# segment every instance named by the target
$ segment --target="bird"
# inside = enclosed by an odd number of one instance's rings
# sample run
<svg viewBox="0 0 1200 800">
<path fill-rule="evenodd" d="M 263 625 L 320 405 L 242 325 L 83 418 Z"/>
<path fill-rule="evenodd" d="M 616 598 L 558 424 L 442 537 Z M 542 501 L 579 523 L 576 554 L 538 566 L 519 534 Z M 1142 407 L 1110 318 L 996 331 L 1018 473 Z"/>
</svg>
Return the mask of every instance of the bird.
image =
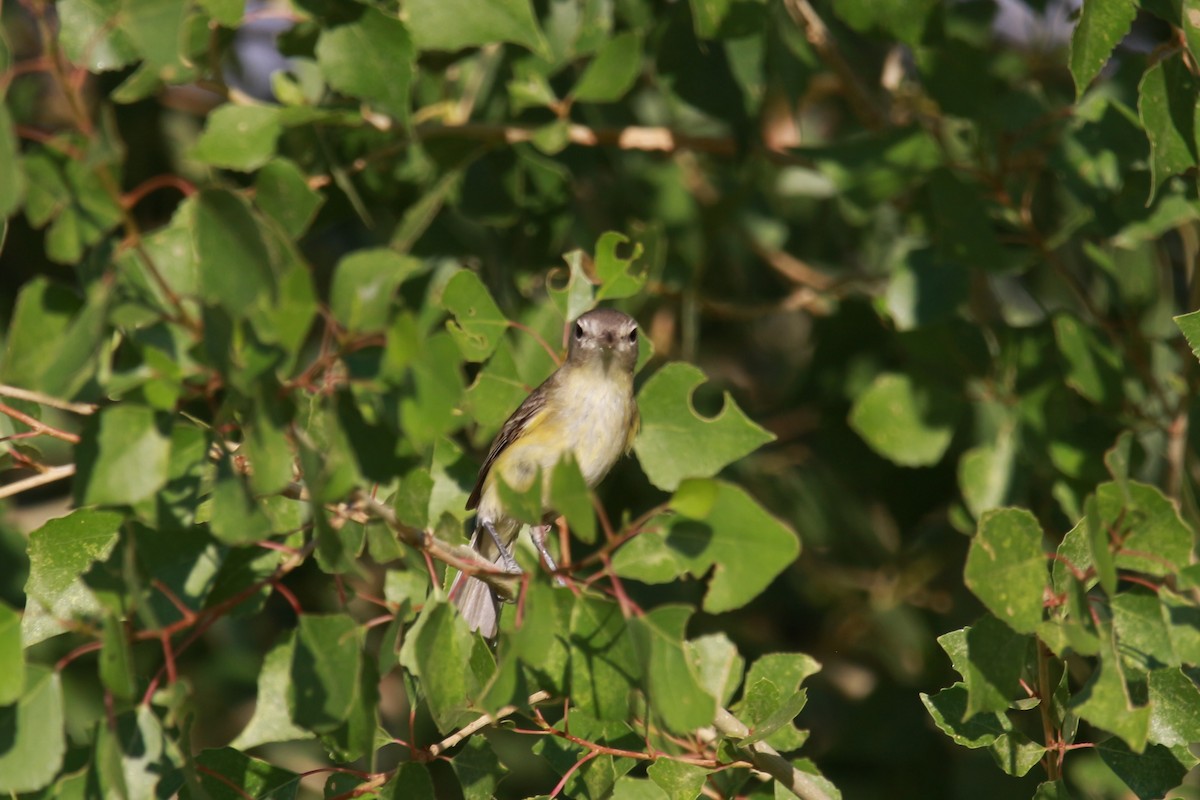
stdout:
<svg viewBox="0 0 1200 800">
<path fill-rule="evenodd" d="M 549 483 L 553 468 L 567 453 L 573 457 L 589 489 L 599 484 L 622 455 L 630 451 L 641 422 L 634 393 L 634 374 L 638 356 L 638 324 L 633 317 L 612 308 L 596 308 L 581 315 L 572 324 L 566 360 L 509 416 L 490 447 L 465 508 L 476 511 L 476 523 L 470 546 L 507 572 L 520 573 L 510 549 L 520 532 L 521 522 L 506 513 L 499 492 L 497 477 L 519 492 L 529 491 L 540 473 L 543 481 L 542 506 L 547 512 L 542 524 L 531 529 L 533 541 L 549 571 L 558 569 L 544 542 L 553 514 L 548 507 Z M 500 598 L 485 582 L 465 572 L 457 575 L 448 594 L 472 630 L 493 641 L 498 629 Z"/>
</svg>

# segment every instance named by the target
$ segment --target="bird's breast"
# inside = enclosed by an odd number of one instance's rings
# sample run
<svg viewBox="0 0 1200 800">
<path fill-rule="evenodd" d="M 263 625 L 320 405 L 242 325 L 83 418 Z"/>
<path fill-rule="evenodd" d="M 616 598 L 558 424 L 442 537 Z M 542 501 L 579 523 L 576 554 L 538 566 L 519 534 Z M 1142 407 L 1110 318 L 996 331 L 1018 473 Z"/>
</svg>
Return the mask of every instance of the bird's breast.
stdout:
<svg viewBox="0 0 1200 800">
<path fill-rule="evenodd" d="M 625 447 L 633 409 L 632 378 L 621 375 L 596 374 L 599 370 L 581 370 L 565 379 L 561 388 L 564 395 L 560 408 L 564 410 L 563 426 L 566 432 L 566 439 L 587 484 L 593 486 L 599 483 L 622 454 Z"/>
</svg>

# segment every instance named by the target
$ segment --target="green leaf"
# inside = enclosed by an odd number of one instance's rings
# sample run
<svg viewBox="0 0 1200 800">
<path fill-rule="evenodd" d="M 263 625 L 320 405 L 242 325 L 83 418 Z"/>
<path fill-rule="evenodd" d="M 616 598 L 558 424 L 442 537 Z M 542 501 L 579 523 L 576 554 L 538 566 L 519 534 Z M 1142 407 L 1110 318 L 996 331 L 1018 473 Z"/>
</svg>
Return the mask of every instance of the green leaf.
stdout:
<svg viewBox="0 0 1200 800">
<path fill-rule="evenodd" d="M 686 643 L 689 658 L 694 667 L 704 689 L 716 699 L 721 706 L 727 705 L 741 682 L 745 663 L 733 642 L 722 632 L 699 637 Z"/>
<path fill-rule="evenodd" d="M 994 444 L 986 444 L 971 449 L 964 453 L 959 463 L 958 474 L 964 501 L 974 517 L 978 518 L 988 511 L 1000 507 L 1008 496 L 1013 479 L 1013 470 L 1016 453 L 1015 432 L 1009 427 L 1000 432 Z"/>
<path fill-rule="evenodd" d="M 105 725 L 97 727 L 96 760 L 101 785 L 109 787 L 113 796 L 132 798 L 152 798 L 170 795 L 179 783 L 178 766 L 181 760 L 177 746 L 167 735 L 154 711 L 147 703 L 117 717 L 115 726 Z"/>
<path fill-rule="evenodd" d="M 132 41 L 122 26 L 114 25 L 113 21 L 119 13 L 123 0 L 64 0 L 56 6 L 62 46 L 69 60 L 92 71 L 109 71 L 119 69 L 137 60 L 137 53 Z"/>
<path fill-rule="evenodd" d="M 5 603 L 0 602 L 0 707 L 10 705 L 18 700 L 24 692 L 26 675 L 21 634 L 21 615 Z"/>
<path fill-rule="evenodd" d="M 356 462 L 346 435 L 332 410 L 324 406 L 314 405 L 310 410 L 310 415 L 299 439 L 302 471 L 310 491 L 315 499 L 323 503 L 340 502 L 361 482 Z"/>
<path fill-rule="evenodd" d="M 1126 488 L 1115 482 L 1102 484 L 1097 489 L 1097 500 L 1101 524 L 1115 534 L 1120 543 L 1116 556 L 1116 567 L 1161 576 L 1168 575 L 1186 566 L 1190 561 L 1193 534 L 1189 526 L 1182 520 L 1176 507 L 1157 487 L 1130 480 Z"/>
<path fill-rule="evenodd" d="M 690 0 L 696 36 L 702 39 L 710 39 L 714 38 L 733 4 L 732 0 Z"/>
<path fill-rule="evenodd" d="M 1090 495 L 1084 503 L 1085 517 L 1084 524 L 1086 528 L 1090 556 L 1101 586 L 1110 596 L 1116 592 L 1117 582 L 1117 575 L 1108 528 L 1101 520 L 1098 502 L 1095 495 Z"/>
<path fill-rule="evenodd" d="M 917 127 L 891 128 L 880 134 L 843 138 L 823 147 L 807 148 L 800 151 L 810 156 L 824 175 L 830 179 L 840 191 L 840 196 L 850 203 L 869 207 L 891 198 L 928 179 L 929 173 L 942 163 L 943 155 L 937 143 L 929 133 Z"/>
<path fill-rule="evenodd" d="M 1042 547 L 1042 532 L 1035 517 L 1024 509 L 1001 509 L 984 513 L 970 547 L 965 570 L 965 583 L 993 614 L 1019 633 L 1033 633 L 1042 619 L 1043 593 L 1047 583 L 1047 559 Z"/>
<path fill-rule="evenodd" d="M 608 797 L 612 800 L 668 800 L 669 794 L 652 781 L 648 779 L 636 778 L 626 775 L 617 779 L 613 785 L 611 793 Z M 665 763 L 664 759 L 655 763 Z M 690 797 L 697 797 L 700 795 L 694 795 Z"/>
<path fill-rule="evenodd" d="M 950 398 L 937 388 L 922 386 L 905 374 L 883 373 L 859 396 L 850 413 L 849 424 L 879 454 L 902 466 L 930 466 L 940 461 L 951 441 L 959 409 L 951 403 Z"/>
<path fill-rule="evenodd" d="M 532 108 L 553 108 L 559 101 L 558 95 L 549 83 L 551 65 L 541 59 L 531 55 L 513 62 L 513 77 L 507 84 L 507 89 L 513 111 L 519 112 Z"/>
<path fill-rule="evenodd" d="M 466 669 L 476 637 L 468 629 L 460 614 L 449 604 L 439 600 L 427 603 L 417 621 L 407 634 L 401 653 L 401 662 L 418 677 L 434 722 L 440 731 L 447 733 L 470 717 L 468 709 L 476 688 L 472 670 Z"/>
<path fill-rule="evenodd" d="M 218 304 L 234 317 L 247 316 L 260 297 L 274 289 L 274 277 L 270 269 L 268 253 L 257 223 L 245 201 L 239 195 L 223 190 L 207 190 L 199 194 L 195 214 L 194 241 L 200 274 L 200 287 L 206 299 Z"/>
<path fill-rule="evenodd" d="M 751 728 L 751 735 L 739 741 L 739 745 L 749 745 L 767 738 L 786 725 L 790 724 L 804 707 L 807 701 L 807 692 L 803 690 L 788 689 L 777 685 L 766 679 L 760 679 L 749 685 L 741 706 L 751 716 L 760 719 Z"/>
<path fill-rule="evenodd" d="M 1032 800 L 1071 800 L 1071 795 L 1062 781 L 1056 781 L 1052 782 L 1044 782 L 1039 785 Z"/>
<path fill-rule="evenodd" d="M 1040 762 L 1046 751 L 1044 747 L 1034 742 L 1027 735 L 1015 730 L 1011 730 L 999 738 L 988 750 L 994 761 L 1005 773 L 1018 777 L 1024 776 L 1029 770 Z"/>
<path fill-rule="evenodd" d="M 268 398 L 263 398 L 255 408 L 252 420 L 244 426 L 243 452 L 251 467 L 249 482 L 255 494 L 264 495 L 280 492 L 291 483 L 296 456 L 291 443 L 284 429 L 286 424 L 276 412 Z"/>
<path fill-rule="evenodd" d="M 633 85 L 641 71 L 643 63 L 641 36 L 632 32 L 622 32 L 605 43 L 584 71 L 571 92 L 575 100 L 585 102 L 613 102 L 620 99 Z"/>
<path fill-rule="evenodd" d="M 23 196 L 25 183 L 23 171 L 20 167 L 19 144 L 10 113 L 6 105 L 2 102 L 4 94 L 0 93 L 0 162 L 10 166 L 0 174 L 0 220 L 7 218 L 19 208 Z M 0 225 L 0 246 L 4 245 L 3 225 Z"/>
<path fill-rule="evenodd" d="M 1146 747 L 1152 709 L 1145 705 L 1135 705 L 1130 695 L 1120 664 L 1121 657 L 1115 642 L 1105 642 L 1101 652 L 1101 658 L 1088 682 L 1071 699 L 1071 708 L 1080 718 L 1121 738 L 1133 751 L 1141 753 Z"/>
<path fill-rule="evenodd" d="M 1156 800 L 1165 796 L 1181 784 L 1190 769 L 1198 762 L 1185 745 L 1169 748 L 1155 744 L 1142 751 L 1132 749 L 1119 739 L 1114 738 L 1096 744 L 1096 751 L 1104 762 L 1133 792 L 1141 800 Z"/>
<path fill-rule="evenodd" d="M 741 744 L 748 744 L 764 739 L 781 751 L 795 750 L 803 744 L 808 735 L 789 724 L 804 705 L 805 693 L 800 687 L 804 680 L 819 670 L 820 666 L 816 660 L 804 654 L 770 653 L 756 660 L 746 675 L 744 696 L 734 708 L 734 712 L 753 732 Z"/>
<path fill-rule="evenodd" d="M 1006 732 L 1000 723 L 1000 717 L 994 713 L 983 713 L 968 717 L 965 715 L 968 699 L 968 689 L 961 681 L 931 696 L 921 692 L 920 698 L 939 729 L 961 746 L 973 749 L 990 746 Z"/>
<path fill-rule="evenodd" d="M 1182 663 L 1192 665 L 1200 665 L 1200 607 L 1193 601 L 1180 594 L 1175 593 L 1166 587 L 1160 587 L 1159 598 L 1162 603 L 1162 614 L 1172 643 L 1172 647 Z"/>
<path fill-rule="evenodd" d="M 418 762 L 407 762 L 401 764 L 392 778 L 378 795 L 383 800 L 437 800 L 432 779 L 427 766 Z"/>
<path fill-rule="evenodd" d="M 693 800 L 701 795 L 701 790 L 704 785 L 708 772 L 705 768 L 668 759 L 659 759 L 650 765 L 646 773 L 652 781 L 665 792 L 668 800 Z"/>
<path fill-rule="evenodd" d="M 1108 61 L 1114 49 L 1129 31 L 1137 13 L 1137 5 L 1129 0 L 1087 0 L 1083 3 L 1079 20 L 1072 35 L 1069 64 L 1076 88 L 1076 99 L 1081 98 L 1088 87 Z"/>
<path fill-rule="evenodd" d="M 216 22 L 225 27 L 234 28 L 242 21 L 246 4 L 245 0 L 198 0 L 200 4 Z"/>
<path fill-rule="evenodd" d="M 127 700 L 133 699 L 137 686 L 133 657 L 124 626 L 117 618 L 110 614 L 105 617 L 102 644 L 99 661 L 99 674 L 104 687 L 118 699 Z"/>
<path fill-rule="evenodd" d="M 486 446 L 510 415 L 521 403 L 533 388 L 520 374 L 514 355 L 513 347 L 509 339 L 501 338 L 492 356 L 480 371 L 464 396 L 464 409 L 478 425 L 474 440 L 482 446 Z"/>
<path fill-rule="evenodd" d="M 406 21 L 412 32 L 413 39 L 420 50 L 442 50 L 451 51 L 498 41 L 520 44 L 541 55 L 549 55 L 549 47 L 537 23 L 530 0 L 414 0 L 405 5 Z"/>
<path fill-rule="evenodd" d="M 1185 746 L 1200 741 L 1200 689 L 1181 669 L 1163 669 L 1150 672 L 1148 679 L 1149 704 L 1151 711 L 1149 741 L 1169 747 Z"/>
<path fill-rule="evenodd" d="M 278 222 L 289 236 L 297 238 L 305 231 L 324 202 L 324 195 L 310 188 L 304 174 L 293 161 L 283 158 L 272 158 L 256 174 L 254 202 L 264 214 Z"/>
<path fill-rule="evenodd" d="M 225 456 L 217 464 L 216 481 L 212 487 L 212 508 L 210 512 L 209 529 L 216 539 L 229 545 L 248 545 L 269 538 L 272 532 L 271 519 L 251 493 L 245 478 L 234 471 L 231 456 Z"/>
<path fill-rule="evenodd" d="M 464 747 L 456 753 L 452 760 L 451 765 L 463 791 L 464 800 L 493 800 L 496 785 L 508 770 L 500 762 L 494 749 L 486 739 L 478 736 L 472 736 L 467 741 Z M 405 800 L 410 795 L 404 794 Z"/>
<path fill-rule="evenodd" d="M 180 50 L 183 43 L 184 22 L 188 7 L 172 0 L 122 0 L 122 27 L 145 60 L 168 78 L 177 76 L 183 64 Z"/>
<path fill-rule="evenodd" d="M 588 255 L 580 248 L 566 253 L 563 257 L 568 266 L 568 274 L 566 284 L 560 288 L 548 280 L 547 291 L 553 304 L 564 320 L 574 320 L 595 306 L 595 288 L 583 265 Z"/>
<path fill-rule="evenodd" d="M 1196 311 L 1188 314 L 1173 317 L 1174 321 L 1184 336 L 1194 356 L 1200 360 L 1200 311 Z"/>
<path fill-rule="evenodd" d="M 420 350 L 411 367 L 414 388 L 412 393 L 401 400 L 400 409 L 402 429 L 413 446 L 421 450 L 429 449 L 446 434 L 462 426 L 464 421 L 458 409 L 465 388 L 460 368 L 462 357 L 453 339 L 446 333 L 436 333 L 423 337 Z"/>
<path fill-rule="evenodd" d="M 409 111 L 409 89 L 413 74 L 413 66 L 416 54 L 407 27 L 401 21 L 374 8 L 368 8 L 357 21 L 322 32 L 316 47 L 316 56 L 330 86 L 345 94 L 360 98 L 402 122 L 407 120 Z M 416 4 L 406 4 L 405 9 L 411 22 L 417 18 Z"/>
<path fill-rule="evenodd" d="M 705 690 L 684 649 L 684 631 L 693 609 L 682 606 L 660 606 L 652 611 L 629 620 L 628 626 L 642 663 L 646 691 L 652 708 L 662 719 L 668 728 L 677 733 L 686 733 L 711 724 L 716 712 L 715 698 Z"/>
<path fill-rule="evenodd" d="M 135 504 L 152 496 L 166 484 L 171 444 L 169 434 L 164 428 L 162 418 L 151 409 L 131 404 L 119 404 L 105 409 L 90 420 L 77 451 L 78 469 L 74 493 L 82 505 L 124 505 Z"/>
<path fill-rule="evenodd" d="M 1111 598 L 1113 628 L 1120 645 L 1124 665 L 1140 672 L 1146 672 L 1170 666 L 1180 666 L 1180 660 L 1174 651 L 1164 613 L 1163 605 L 1156 593 L 1142 587 L 1137 587 L 1117 594 Z"/>
<path fill-rule="evenodd" d="M 65 621 L 97 613 L 100 609 L 94 595 L 81 578 L 93 563 L 105 559 L 116 544 L 123 516 L 116 512 L 81 509 L 59 518 L 51 520 L 30 534 L 28 551 L 30 563 L 29 579 L 26 585 L 26 594 L 47 611 L 52 619 Z M 36 618 L 28 609 L 21 625 L 26 646 L 62 631 L 58 624 L 32 632 L 30 626 Z"/>
<path fill-rule="evenodd" d="M 191 153 L 193 158 L 211 165 L 245 172 L 254 171 L 268 162 L 275 153 L 276 140 L 282 131 L 282 126 L 277 108 L 269 106 L 224 104 L 213 111 L 207 121 L 206 126 Z"/>
<path fill-rule="evenodd" d="M 596 539 L 596 518 L 591 494 L 575 460 L 568 453 L 554 468 L 550 483 L 550 498 L 552 507 L 560 514 L 565 517 L 572 533 L 575 537 L 588 544 L 593 544 Z"/>
<path fill-rule="evenodd" d="M 37 390 L 45 389 L 45 373 L 54 361 L 71 326 L 71 321 L 82 306 L 78 295 L 63 286 L 44 277 L 36 277 L 20 289 L 7 331 L 3 362 L 0 373 L 5 383 Z"/>
<path fill-rule="evenodd" d="M 353 619 L 344 614 L 306 615 L 300 616 L 292 659 L 288 700 L 294 722 L 301 727 L 317 732 L 331 732 L 349 717 L 358 694 L 359 673 L 362 668 L 362 632 Z"/>
<path fill-rule="evenodd" d="M 931 173 L 929 186 L 932 236 L 935 248 L 941 257 L 964 268 L 1002 269 L 1006 265 L 1006 258 L 985 202 L 984 188 L 978 184 L 965 181 L 948 168 L 940 168 Z"/>
<path fill-rule="evenodd" d="M 961 683 L 957 683 L 933 696 L 922 693 L 920 698 L 937 726 L 958 744 L 971 749 L 988 748 L 993 760 L 1008 774 L 1019 776 L 1026 774 L 1045 753 L 1045 749 L 1015 729 L 1007 716 L 993 712 L 964 717 L 967 701 L 967 688 Z"/>
<path fill-rule="evenodd" d="M 1067 368 L 1065 378 L 1068 385 L 1086 399 L 1096 403 L 1108 405 L 1120 402 L 1122 395 L 1122 382 L 1124 367 L 1118 354 L 1091 329 L 1069 314 L 1058 314 L 1054 320 L 1055 338 Z"/>
<path fill-rule="evenodd" d="M 641 259 L 644 247 L 639 243 L 632 244 L 632 251 L 628 257 L 619 256 L 616 250 L 623 245 L 630 245 L 630 238 L 612 231 L 603 234 L 596 243 L 594 269 L 596 278 L 600 285 L 596 293 L 596 301 L 625 298 L 635 295 L 641 291 L 647 279 L 647 274 L 633 275 L 630 271 L 634 263 Z"/>
<path fill-rule="evenodd" d="M 509 321 L 503 314 L 478 276 L 469 270 L 463 270 L 454 274 L 443 291 L 442 304 L 456 318 L 446 323 L 447 328 L 465 358 L 469 361 L 482 362 L 493 354 L 509 325 Z"/>
<path fill-rule="evenodd" d="M 833 5 L 835 13 L 849 25 L 859 32 L 866 32 L 873 28 L 879 28 L 910 46 L 918 45 L 925 28 L 928 15 L 938 5 L 936 0 L 920 0 L 913 2 L 906 0 L 836 0 Z"/>
<path fill-rule="evenodd" d="M 23 161 L 26 178 L 26 214 L 32 224 L 38 227 L 53 219 L 46 235 L 45 253 L 48 258 L 59 263 L 72 264 L 79 262 L 87 248 L 100 242 L 122 220 L 122 210 L 107 180 L 101 177 L 105 164 L 91 163 L 84 159 L 72 159 L 61 153 L 45 149 L 34 149 Z"/>
<path fill-rule="evenodd" d="M 330 306 L 336 319 L 351 333 L 380 331 L 387 327 L 389 317 L 395 303 L 395 293 L 399 286 L 422 268 L 421 262 L 413 257 L 400 255 L 388 249 L 376 248 L 355 251 L 342 258 L 335 269 L 330 296 Z"/>
<path fill-rule="evenodd" d="M 246 750 L 264 744 L 298 740 L 311 738 L 311 733 L 293 723 L 288 705 L 291 666 L 294 658 L 295 646 L 295 636 L 288 635 L 268 652 L 258 673 L 255 710 L 250 720 L 230 746 L 239 750 Z"/>
<path fill-rule="evenodd" d="M 714 476 L 726 466 L 776 438 L 771 434 L 750 420 L 735 403 L 729 393 L 725 393 L 722 411 L 709 420 L 695 412 L 691 402 L 692 393 L 705 381 L 704 373 L 691 364 L 676 362 L 666 365 L 647 380 L 639 392 L 637 400 L 641 416 L 642 428 L 633 447 L 650 483 L 666 491 L 674 491 L 685 478 Z"/>
<path fill-rule="evenodd" d="M 193 797 L 202 797 L 208 800 L 243 800 L 248 797 L 276 800 L 290 800 L 295 797 L 300 783 L 299 776 L 290 771 L 246 755 L 231 747 L 204 750 L 196 757 L 198 782 L 203 794 L 194 795 L 186 785 L 180 795 L 183 800 L 189 800 Z"/>
<path fill-rule="evenodd" d="M 628 718 L 631 706 L 631 692 L 643 672 L 631 633 L 616 603 L 585 595 L 575 603 L 571 613 L 569 641 L 571 646 L 570 679 L 573 701 L 577 707 L 601 720 L 623 720 Z"/>
<path fill-rule="evenodd" d="M 713 571 L 703 605 L 704 611 L 718 613 L 741 607 L 760 594 L 777 576 L 794 562 L 800 551 L 799 541 L 795 533 L 782 522 L 768 513 L 739 486 L 719 481 L 708 481 L 715 489 L 711 507 L 694 506 L 692 510 L 703 510 L 703 514 L 692 520 L 681 514 L 671 518 L 665 531 L 647 530 L 620 549 L 613 561 L 618 574 L 656 583 L 672 580 L 685 571 L 699 578 Z M 688 482 L 680 488 L 692 486 L 697 482 Z"/>
<path fill-rule="evenodd" d="M 163 281 L 176 296 L 192 296 L 199 293 L 199 273 L 197 257 L 193 244 L 196 201 L 194 196 L 181 202 L 172 217 L 169 224 L 143 236 L 143 248 Z M 133 249 L 116 257 L 123 276 L 161 310 L 167 310 L 171 304 L 156 279 L 149 272 L 146 263 Z"/>
<path fill-rule="evenodd" d="M 1010 702 L 1018 698 L 1020 689 L 1019 683 L 1032 639 L 1027 636 L 1016 633 L 1010 627 L 991 616 L 984 616 L 966 631 L 967 653 L 965 678 L 968 691 L 967 717 L 983 712 L 1002 712 L 1008 709 Z"/>
<path fill-rule="evenodd" d="M 1139 87 L 1139 117 L 1151 146 L 1151 184 L 1148 205 L 1168 178 L 1181 173 L 1197 164 L 1197 120 L 1200 110 L 1195 101 L 1200 85 L 1184 62 L 1181 53 L 1177 52 L 1153 64 L 1144 74 Z"/>
<path fill-rule="evenodd" d="M 27 668 L 25 690 L 17 703 L 0 707 L 0 730 L 6 733 L 0 743 L 0 792 L 16 794 L 35 791 L 50 784 L 58 772 L 66 750 L 63 695 L 59 674 L 44 667 L 31 665 Z"/>
<path fill-rule="evenodd" d="M 886 291 L 885 298 L 887 309 L 898 330 L 912 330 L 951 318 L 967 298 L 969 272 L 962 264 L 939 257 L 930 247 L 909 251 L 894 267 Z"/>
<path fill-rule="evenodd" d="M 356 681 L 357 690 L 346 722 L 334 730 L 321 736 L 321 742 L 333 760 L 344 762 L 354 761 L 364 758 L 375 749 L 377 732 L 380 724 L 377 711 L 379 700 L 378 686 L 379 678 L 373 659 L 365 659 Z"/>
</svg>

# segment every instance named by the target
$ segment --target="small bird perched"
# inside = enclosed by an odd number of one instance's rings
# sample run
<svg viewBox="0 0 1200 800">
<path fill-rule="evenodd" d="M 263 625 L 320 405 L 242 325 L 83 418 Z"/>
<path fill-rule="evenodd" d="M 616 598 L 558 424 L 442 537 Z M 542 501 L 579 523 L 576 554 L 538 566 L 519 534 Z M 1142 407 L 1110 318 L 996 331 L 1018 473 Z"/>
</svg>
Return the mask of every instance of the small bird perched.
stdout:
<svg viewBox="0 0 1200 800">
<path fill-rule="evenodd" d="M 620 456 L 630 450 L 640 422 L 633 391 L 633 378 L 638 352 L 638 324 L 633 318 L 617 310 L 600 308 L 581 315 L 572 326 L 567 359 L 553 374 L 528 396 L 504 424 L 490 448 L 465 508 L 478 510 L 472 548 L 512 573 L 520 571 L 510 551 L 522 524 L 507 514 L 499 497 L 497 474 L 513 490 L 528 491 L 540 470 L 543 477 L 542 506 L 547 508 L 551 471 L 564 455 L 571 453 L 587 485 L 592 488 L 603 479 Z M 449 595 L 471 627 L 490 639 L 496 636 L 500 599 L 485 582 L 462 572 L 452 584 Z M 548 524 L 533 529 L 533 540 L 548 568 L 557 569 L 544 543 Z"/>
</svg>

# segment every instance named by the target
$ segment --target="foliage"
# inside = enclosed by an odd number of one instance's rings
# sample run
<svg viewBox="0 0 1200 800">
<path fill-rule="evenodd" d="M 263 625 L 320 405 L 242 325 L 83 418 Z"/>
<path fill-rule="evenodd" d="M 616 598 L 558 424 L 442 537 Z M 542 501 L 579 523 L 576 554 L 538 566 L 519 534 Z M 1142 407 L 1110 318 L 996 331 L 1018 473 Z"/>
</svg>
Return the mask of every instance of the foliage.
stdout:
<svg viewBox="0 0 1200 800">
<path fill-rule="evenodd" d="M 1200 732 L 1200 570 L 1196 565 L 1196 400 L 1200 307 L 1196 36 L 1190 4 L 1086 0 L 1069 42 L 1026 37 L 989 2 L 530 0 L 297 1 L 248 9 L 239 1 L 36 0 L 0 6 L 0 256 L 6 324 L 0 374 L 0 446 L 12 479 L 0 495 L 21 500 L 70 478 L 72 507 L 27 535 L 0 535 L 0 790 L 21 796 L 632 797 L 761 796 L 966 797 L 1164 797 L 1186 779 Z M 483 452 L 511 409 L 556 366 L 568 321 L 600 302 L 628 309 L 645 328 L 638 395 L 643 424 L 633 453 L 592 497 L 570 463 L 552 475 L 552 497 L 575 536 L 558 537 L 564 589 L 526 548 L 494 648 L 469 632 L 444 595 L 455 568 L 471 568 L 465 501 Z M 1057 6 L 1009 3 L 1034 15 Z"/>
</svg>

